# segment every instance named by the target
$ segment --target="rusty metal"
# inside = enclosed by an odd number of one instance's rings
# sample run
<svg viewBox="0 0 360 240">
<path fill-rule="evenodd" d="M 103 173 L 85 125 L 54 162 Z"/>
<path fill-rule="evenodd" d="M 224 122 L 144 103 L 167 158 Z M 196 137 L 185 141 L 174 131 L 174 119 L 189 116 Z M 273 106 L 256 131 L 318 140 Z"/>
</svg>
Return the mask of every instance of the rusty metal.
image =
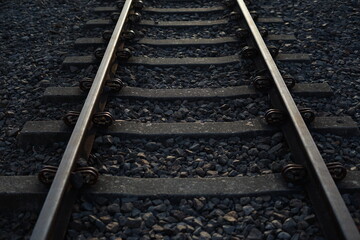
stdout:
<svg viewBox="0 0 360 240">
<path fill-rule="evenodd" d="M 110 89 L 113 92 L 118 92 L 124 87 L 124 83 L 118 78 L 117 78 L 110 80 L 106 81 L 106 87 Z"/>
<path fill-rule="evenodd" d="M 78 119 L 80 115 L 80 112 L 74 111 L 69 111 L 63 118 L 64 123 L 68 126 L 70 127 L 74 127 L 75 126 Z"/>
<path fill-rule="evenodd" d="M 118 78 L 113 78 L 115 79 L 108 80 L 106 81 L 105 86 L 110 90 L 113 92 L 118 92 L 124 87 L 124 83 Z M 83 78 L 79 83 L 79 87 L 82 91 L 87 92 L 90 90 L 93 83 L 93 79 L 89 78 Z M 74 124 L 70 124 L 71 127 Z M 69 125 L 68 123 L 67 125 Z"/>
<path fill-rule="evenodd" d="M 98 59 L 102 59 L 104 55 L 105 51 L 105 49 L 103 48 L 97 48 L 94 52 L 94 56 Z"/>
<path fill-rule="evenodd" d="M 106 41 L 109 41 L 111 38 L 113 31 L 109 30 L 105 30 L 102 34 L 102 38 Z"/>
<path fill-rule="evenodd" d="M 268 36 L 269 34 L 267 29 L 265 28 L 259 28 L 260 35 L 264 38 Z"/>
<path fill-rule="evenodd" d="M 131 13 L 129 16 L 129 21 L 131 21 L 133 23 L 139 23 L 141 20 L 141 14 L 137 12 L 133 12 L 135 13 Z"/>
<path fill-rule="evenodd" d="M 116 54 L 118 59 L 120 60 L 118 61 L 125 61 L 129 59 L 132 55 L 132 53 L 130 49 L 129 48 L 125 48 L 123 49 L 119 49 Z"/>
<path fill-rule="evenodd" d="M 339 181 L 343 180 L 346 176 L 347 174 L 347 170 L 341 163 L 337 162 L 331 162 L 333 163 L 328 163 L 326 164 L 329 171 L 332 177 L 335 181 Z"/>
<path fill-rule="evenodd" d="M 295 86 L 296 82 L 294 78 L 290 75 L 289 74 L 285 74 L 284 76 L 283 74 L 283 79 L 288 89 L 292 89 Z"/>
<path fill-rule="evenodd" d="M 126 30 L 122 35 L 122 39 L 125 40 L 133 40 L 136 36 L 136 35 L 135 31 L 131 30 Z"/>
<path fill-rule="evenodd" d="M 274 86 L 269 93 L 273 107 L 285 112 L 288 119 L 281 127 L 288 144 L 293 154 L 294 160 L 297 164 L 305 165 L 308 175 L 307 180 L 304 186 L 314 207 L 320 224 L 327 239 L 346 240 L 350 240 L 360 239 L 359 232 L 346 206 L 314 141 L 283 79 L 280 72 L 275 63 L 250 13 L 245 4 L 244 0 L 237 0 L 237 1 L 247 25 L 251 32 L 253 41 L 259 50 L 262 61 L 269 71 L 274 82 Z"/>
<path fill-rule="evenodd" d="M 268 49 L 272 57 L 274 58 L 278 55 L 279 51 L 279 50 L 276 46 L 272 45 L 268 46 Z"/>
<path fill-rule="evenodd" d="M 241 52 L 241 56 L 246 59 L 248 58 L 252 58 L 256 56 L 258 52 L 258 50 L 254 47 L 250 46 L 246 46 L 242 48 Z"/>
<path fill-rule="evenodd" d="M 223 3 L 226 7 L 230 7 L 229 8 L 234 6 L 236 4 L 235 1 L 231 0 L 224 0 Z"/>
<path fill-rule="evenodd" d="M 72 174 L 78 174 L 81 176 L 83 184 L 89 185 L 93 185 L 97 182 L 99 175 L 99 174 L 96 168 L 87 166 L 89 167 L 80 167 L 74 170 Z"/>
<path fill-rule="evenodd" d="M 307 177 L 307 172 L 305 167 L 299 164 L 288 164 L 283 168 L 281 173 L 284 179 L 288 182 L 295 183 L 295 184 L 304 183 Z"/>
<path fill-rule="evenodd" d="M 49 185 L 52 183 L 55 176 L 56 172 L 58 168 L 54 166 L 44 166 L 42 170 L 38 173 L 38 178 L 40 182 L 44 184 Z"/>
<path fill-rule="evenodd" d="M 144 4 L 142 0 L 134 0 L 133 5 L 134 9 L 139 10 L 141 10 L 144 6 Z"/>
<path fill-rule="evenodd" d="M 250 11 L 250 14 L 253 20 L 256 21 L 257 21 L 257 20 L 259 16 L 258 12 L 256 11 Z"/>
<path fill-rule="evenodd" d="M 115 120 L 111 114 L 110 112 L 101 112 L 93 114 L 92 119 L 94 125 L 98 127 L 108 127 L 112 125 L 112 124 Z"/>
<path fill-rule="evenodd" d="M 125 0 L 120 0 L 115 3 L 117 7 L 117 8 L 121 10 L 123 7 L 125 3 Z"/>
<path fill-rule="evenodd" d="M 114 14 L 113 12 L 110 16 L 111 19 L 115 24 L 119 18 L 120 14 L 121 13 L 116 12 Z"/>
<path fill-rule="evenodd" d="M 240 12 L 234 11 L 232 11 L 229 15 L 229 19 L 232 20 L 239 20 L 241 17 L 242 16 L 238 13 Z"/>
<path fill-rule="evenodd" d="M 288 164 L 283 168 L 281 173 L 284 178 L 287 182 L 295 183 L 296 184 L 305 183 L 306 179 L 308 175 L 307 170 L 303 165 L 299 164 Z M 332 178 L 336 181 L 340 181 L 344 179 L 345 178 L 347 174 L 347 170 L 346 169 L 341 163 L 337 162 L 330 162 L 332 163 L 327 163 L 326 166 L 328 169 L 330 173 Z"/>
<path fill-rule="evenodd" d="M 248 29 L 241 28 L 237 28 L 239 29 L 236 29 L 235 33 L 236 37 L 242 40 L 247 38 L 249 35 L 250 34 Z"/>
<path fill-rule="evenodd" d="M 93 82 L 93 79 L 91 78 L 82 78 L 84 79 L 80 80 L 79 85 L 79 87 L 82 91 L 87 92 L 90 90 Z"/>
<path fill-rule="evenodd" d="M 257 75 L 253 80 L 253 84 L 255 88 L 256 89 L 260 91 L 266 91 L 270 89 L 273 85 L 273 83 L 271 77 L 264 75 Z"/>
<path fill-rule="evenodd" d="M 82 180 L 82 184 L 90 185 L 94 185 L 97 182 L 99 175 L 98 171 L 95 168 L 91 167 L 81 167 L 76 169 L 72 172 L 73 176 L 74 174 L 78 174 L 81 176 Z M 51 185 L 55 177 L 58 167 L 52 166 L 44 166 L 44 168 L 39 172 L 38 177 L 39 181 L 44 184 L 49 185 Z"/>
<path fill-rule="evenodd" d="M 265 112 L 265 116 L 264 116 L 267 123 L 271 125 L 278 125 L 284 123 L 285 117 L 284 112 L 278 109 L 270 109 Z"/>
<path fill-rule="evenodd" d="M 302 117 L 305 122 L 306 123 L 310 123 L 314 121 L 315 119 L 315 113 L 312 109 L 308 108 L 300 108 L 299 111 Z"/>
<path fill-rule="evenodd" d="M 120 45 L 121 33 L 123 31 L 130 8 L 133 0 L 126 0 L 121 12 L 120 16 L 99 67 L 91 88 L 88 94 L 81 112 L 64 153 L 58 169 L 43 206 L 31 236 L 31 240 L 58 239 L 63 239 L 65 234 L 67 223 L 70 218 L 72 207 L 77 195 L 78 191 L 71 186 L 71 174 L 75 167 L 77 159 L 81 157 L 86 158 L 89 156 L 92 145 L 95 138 L 96 130 L 93 126 L 92 117 L 94 113 L 102 111 L 105 106 L 106 100 L 106 96 L 102 95 L 105 82 L 113 77 L 116 70 L 117 63 L 116 56 L 116 52 Z"/>
</svg>

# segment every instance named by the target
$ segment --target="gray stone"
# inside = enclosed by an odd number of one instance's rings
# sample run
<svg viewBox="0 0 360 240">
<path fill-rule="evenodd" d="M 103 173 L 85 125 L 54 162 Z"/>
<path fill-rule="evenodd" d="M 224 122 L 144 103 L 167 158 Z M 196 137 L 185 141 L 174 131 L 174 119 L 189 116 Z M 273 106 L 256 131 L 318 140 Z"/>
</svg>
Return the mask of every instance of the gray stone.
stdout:
<svg viewBox="0 0 360 240">
<path fill-rule="evenodd" d="M 248 154 L 252 156 L 257 156 L 259 152 L 257 148 L 251 148 L 250 150 L 249 148 Z"/>
<path fill-rule="evenodd" d="M 186 232 L 187 228 L 187 224 L 183 223 L 178 223 L 176 226 L 176 230 L 179 232 Z"/>
<path fill-rule="evenodd" d="M 133 208 L 133 204 L 130 202 L 125 202 L 127 203 L 122 203 L 121 207 L 121 211 L 126 212 L 131 212 Z"/>
<path fill-rule="evenodd" d="M 286 219 L 282 227 L 284 231 L 285 229 L 285 231 L 290 233 L 294 231 L 295 230 L 297 225 L 293 218 L 289 218 L 287 219 Z"/>
<path fill-rule="evenodd" d="M 157 221 L 155 216 L 150 212 L 143 214 L 142 218 L 143 218 L 144 221 L 146 226 L 149 227 L 153 226 L 156 222 Z"/>
<path fill-rule="evenodd" d="M 157 105 L 155 105 L 154 112 L 156 114 L 162 114 L 163 112 L 163 110 Z"/>
<path fill-rule="evenodd" d="M 204 204 L 199 199 L 195 198 L 194 201 L 194 206 L 196 210 L 199 210 L 203 208 L 204 206 Z"/>
<path fill-rule="evenodd" d="M 167 208 L 165 204 L 160 204 L 158 205 L 153 208 L 155 211 L 162 212 L 166 211 Z"/>
<path fill-rule="evenodd" d="M 274 221 L 271 221 L 271 223 L 274 227 L 278 229 L 282 229 L 282 225 L 280 221 L 276 220 L 272 220 Z"/>
<path fill-rule="evenodd" d="M 245 214 L 246 215 L 250 215 L 254 210 L 254 208 L 250 205 L 245 205 L 247 206 L 243 206 L 243 210 Z"/>
<path fill-rule="evenodd" d="M 247 240 L 261 240 L 263 237 L 263 235 L 261 231 L 256 228 L 252 228 L 250 232 L 247 237 Z"/>
<path fill-rule="evenodd" d="M 235 231 L 235 227 L 233 226 L 227 225 L 223 225 L 223 229 L 225 233 L 230 234 L 231 234 Z"/>
<path fill-rule="evenodd" d="M 206 240 L 211 239 L 211 235 L 208 233 L 204 231 L 200 232 L 200 238 L 198 239 L 202 240 Z"/>
<path fill-rule="evenodd" d="M 96 218 L 92 219 L 94 220 L 95 226 L 100 230 L 98 231 L 103 232 L 105 229 L 106 225 L 100 220 Z"/>
<path fill-rule="evenodd" d="M 91 211 L 93 210 L 93 205 L 91 203 L 87 202 L 83 202 L 81 205 L 81 206 L 84 210 Z"/>
<path fill-rule="evenodd" d="M 303 204 L 301 200 L 299 199 L 294 199 L 290 200 L 290 201 L 289 205 L 292 207 L 294 207 L 301 208 Z"/>
<path fill-rule="evenodd" d="M 231 222 L 235 222 L 237 221 L 237 217 L 238 217 L 236 212 L 235 211 L 231 211 L 229 212 L 225 215 L 223 217 L 226 221 Z"/>
<path fill-rule="evenodd" d="M 130 228 L 139 228 L 141 226 L 142 220 L 140 217 L 134 218 L 128 217 L 127 219 L 126 226 L 128 226 Z"/>
<path fill-rule="evenodd" d="M 110 205 L 109 204 L 107 208 L 110 213 L 115 213 L 120 212 L 120 207 L 118 203 L 114 203 Z"/>
<path fill-rule="evenodd" d="M 160 232 L 164 231 L 164 228 L 161 226 L 157 224 L 155 225 L 153 225 L 152 228 L 155 232 Z"/>
<path fill-rule="evenodd" d="M 160 147 L 160 145 L 155 142 L 148 142 L 147 144 L 146 142 L 145 148 L 147 151 L 151 151 L 152 152 L 158 150 Z"/>
<path fill-rule="evenodd" d="M 291 236 L 289 233 L 285 232 L 280 232 L 277 236 L 278 239 L 283 240 L 288 240 L 292 237 Z"/>
<path fill-rule="evenodd" d="M 115 233 L 118 231 L 119 227 L 119 223 L 117 222 L 110 222 L 110 223 L 106 225 L 106 230 L 110 232 Z"/>
<path fill-rule="evenodd" d="M 112 217 L 108 215 L 104 215 L 106 216 L 102 216 L 99 218 L 103 223 L 107 224 L 111 222 L 112 221 Z"/>
<path fill-rule="evenodd" d="M 225 238 L 220 234 L 218 233 L 214 233 L 212 236 L 211 240 L 221 240 Z"/>
<path fill-rule="evenodd" d="M 240 203 L 243 205 L 248 204 L 250 201 L 251 200 L 250 197 L 243 197 L 240 199 Z"/>
</svg>

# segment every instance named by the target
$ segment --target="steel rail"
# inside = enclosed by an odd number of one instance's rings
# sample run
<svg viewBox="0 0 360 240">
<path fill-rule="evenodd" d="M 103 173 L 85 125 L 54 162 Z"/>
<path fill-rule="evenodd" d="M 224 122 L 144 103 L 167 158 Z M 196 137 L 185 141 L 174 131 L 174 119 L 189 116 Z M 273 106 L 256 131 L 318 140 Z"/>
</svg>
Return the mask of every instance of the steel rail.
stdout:
<svg viewBox="0 0 360 240">
<path fill-rule="evenodd" d="M 71 136 L 64 153 L 58 169 L 39 216 L 30 239 L 34 240 L 53 239 L 58 238 L 56 226 L 57 216 L 61 213 L 62 207 L 62 201 L 68 197 L 68 195 L 72 190 L 70 179 L 71 173 L 75 166 L 77 160 L 87 141 L 86 137 L 91 130 L 93 125 L 91 118 L 101 100 L 101 96 L 105 82 L 105 81 L 109 79 L 116 56 L 116 51 L 120 42 L 121 32 L 123 29 L 133 0 L 126 0 L 117 23 L 94 80 Z"/>
<path fill-rule="evenodd" d="M 237 0 L 238 4 L 250 30 L 265 63 L 273 79 L 275 86 L 272 91 L 276 96 L 271 96 L 273 104 L 286 111 L 288 118 L 282 129 L 293 154 L 295 161 L 305 165 L 308 173 L 308 178 L 305 184 L 305 187 L 311 200 L 323 231 L 327 239 L 342 240 L 356 240 L 360 239 L 360 235 L 350 214 L 340 194 L 336 185 L 331 176 L 319 151 L 287 87 L 264 41 L 243 0 Z"/>
</svg>

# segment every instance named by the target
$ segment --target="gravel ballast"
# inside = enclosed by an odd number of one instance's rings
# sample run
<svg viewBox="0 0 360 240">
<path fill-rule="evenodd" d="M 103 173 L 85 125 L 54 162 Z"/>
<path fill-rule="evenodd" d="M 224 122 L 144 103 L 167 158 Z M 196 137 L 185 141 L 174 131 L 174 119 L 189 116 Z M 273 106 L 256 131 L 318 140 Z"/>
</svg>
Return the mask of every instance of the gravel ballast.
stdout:
<svg viewBox="0 0 360 240">
<path fill-rule="evenodd" d="M 251 81 L 246 76 L 248 72 L 241 63 L 233 64 L 222 66 L 196 67 L 194 68 L 182 66 L 176 67 L 154 67 L 156 68 L 141 66 L 125 66 L 120 68 L 117 72 L 117 76 L 125 82 L 129 86 L 135 87 L 150 88 L 201 88 L 235 86 L 243 85 L 244 83 L 248 83 Z"/>
<path fill-rule="evenodd" d="M 54 105 L 45 104 L 40 100 L 47 86 L 76 86 L 82 77 L 91 75 L 96 72 L 96 67 L 90 67 L 81 71 L 72 67 L 72 72 L 61 69 L 62 60 L 73 50 L 75 39 L 83 36 L 83 25 L 90 17 L 90 9 L 98 5 L 97 1 L 89 0 L 61 1 L 1 1 L 0 16 L 0 38 L 2 42 L 0 46 L 0 132 L 0 175 L 29 174 L 38 173 L 42 161 L 55 155 L 57 159 L 61 158 L 62 151 L 57 151 L 58 147 L 50 148 L 40 148 L 36 147 L 23 150 L 18 147 L 16 137 L 27 120 L 59 119 L 54 117 L 62 114 L 64 106 L 54 107 Z M 38 159 L 38 155 L 43 156 Z"/>
<path fill-rule="evenodd" d="M 291 163 L 291 155 L 288 151 L 287 146 L 283 141 L 283 137 L 281 133 L 277 133 L 270 137 L 257 137 L 250 142 L 237 138 L 211 139 L 172 138 L 156 141 L 143 139 L 125 140 L 107 135 L 96 139 L 93 153 L 96 158 L 95 165 L 99 168 L 101 173 L 122 176 L 158 178 L 156 177 L 218 177 L 253 176 L 261 174 L 279 173 L 284 165 Z"/>
<path fill-rule="evenodd" d="M 271 240 L 278 239 L 286 240 L 295 239 L 305 239 L 324 240 L 317 224 L 312 208 L 302 195 L 296 195 L 289 197 L 274 197 L 268 196 L 233 198 L 207 198 L 203 197 L 187 199 L 145 199 L 127 198 L 111 200 L 100 197 L 90 201 L 83 200 L 78 202 L 75 206 L 67 236 L 72 239 L 85 239 L 91 236 L 100 239 L 114 239 L 119 238 L 132 240 L 139 239 L 212 239 L 216 240 L 227 239 Z"/>
<path fill-rule="evenodd" d="M 195 101 L 179 100 L 171 102 L 159 101 L 135 101 L 119 99 L 115 99 L 108 104 L 107 108 L 113 115 L 115 119 L 124 120 L 130 120 L 142 122 L 222 122 L 226 122 L 256 118 L 264 115 L 266 110 L 269 108 L 267 97 L 258 98 L 226 99 L 215 101 Z"/>
</svg>

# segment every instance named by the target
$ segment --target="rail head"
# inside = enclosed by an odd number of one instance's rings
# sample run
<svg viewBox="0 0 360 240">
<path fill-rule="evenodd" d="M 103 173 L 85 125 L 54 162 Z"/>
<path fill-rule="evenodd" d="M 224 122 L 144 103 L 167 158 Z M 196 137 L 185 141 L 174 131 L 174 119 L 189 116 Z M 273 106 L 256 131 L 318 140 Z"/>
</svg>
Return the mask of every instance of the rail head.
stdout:
<svg viewBox="0 0 360 240">
<path fill-rule="evenodd" d="M 38 218 L 31 237 L 32 240 L 54 239 L 58 238 L 55 227 L 55 221 L 62 208 L 61 206 L 64 199 L 69 192 L 70 187 L 70 176 L 84 144 L 86 144 L 86 137 L 92 128 L 92 123 L 91 119 L 92 115 L 96 110 L 96 108 L 99 103 L 105 82 L 109 78 L 111 69 L 116 57 L 116 51 L 120 43 L 121 32 L 123 31 L 132 2 L 132 0 L 126 0 L 104 55 L 92 85 L 73 131 L 62 158 L 58 169 Z"/>
<path fill-rule="evenodd" d="M 279 105 L 283 107 L 289 117 L 289 121 L 283 129 L 286 138 L 287 138 L 295 159 L 306 167 L 309 174 L 309 178 L 305 186 L 313 203 L 318 216 L 324 232 L 328 239 L 348 240 L 356 239 L 360 239 L 360 235 L 350 214 L 339 192 L 311 135 L 282 77 L 280 72 L 267 47 L 244 1 L 242 0 L 236 0 L 239 6 L 243 16 L 250 30 L 267 68 L 272 76 L 275 87 L 275 97 L 271 96 Z"/>
</svg>

